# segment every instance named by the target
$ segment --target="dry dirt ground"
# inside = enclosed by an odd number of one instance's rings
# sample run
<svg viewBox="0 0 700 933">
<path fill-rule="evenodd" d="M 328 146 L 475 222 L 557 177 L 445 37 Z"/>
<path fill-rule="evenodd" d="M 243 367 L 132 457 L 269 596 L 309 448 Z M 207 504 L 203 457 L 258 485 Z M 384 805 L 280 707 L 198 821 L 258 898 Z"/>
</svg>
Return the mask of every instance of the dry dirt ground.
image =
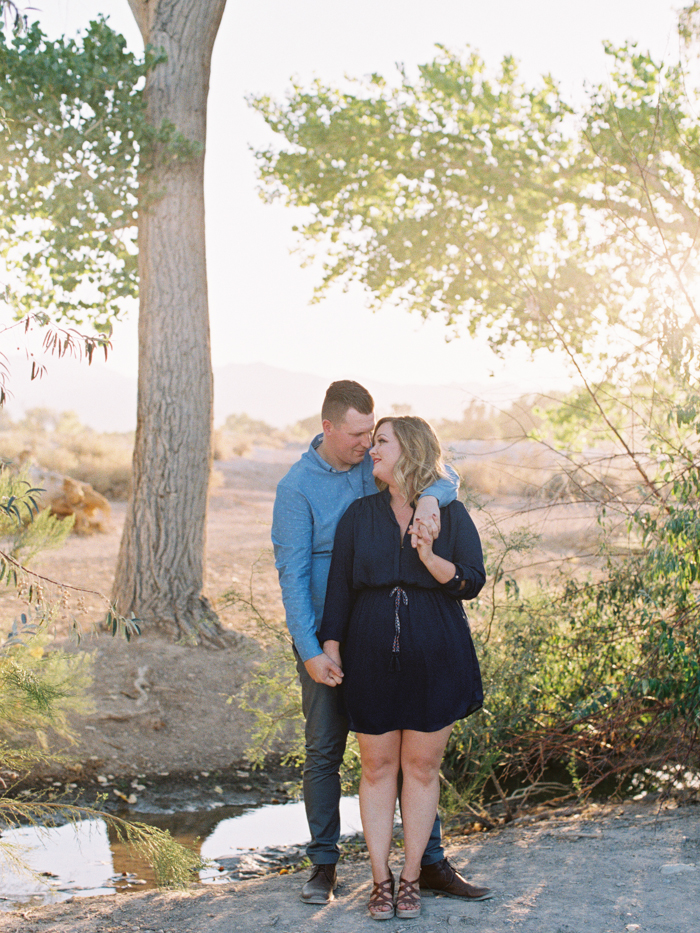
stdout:
<svg viewBox="0 0 700 933">
<path fill-rule="evenodd" d="M 448 850 L 449 857 L 476 881 L 493 885 L 494 899 L 473 904 L 442 897 L 424 897 L 422 917 L 411 920 L 390 919 L 385 930 L 408 933 L 438 933 L 443 930 L 479 930 L 483 933 L 696 933 L 700 919 L 700 824 L 696 807 L 660 810 L 652 805 L 626 804 L 551 814 L 542 822 L 530 817 L 491 833 L 474 836 Z M 297 896 L 303 875 L 272 875 L 254 881 L 168 893 L 158 892 L 82 900 L 0 916 L 1 933 L 264 933 L 367 933 L 377 927 L 364 910 L 370 887 L 368 862 L 340 863 L 341 884 L 334 902 L 322 908 L 303 904 Z"/>
<path fill-rule="evenodd" d="M 451 857 L 476 881 L 494 886 L 494 900 L 471 905 L 444 898 L 428 898 L 420 920 L 390 922 L 388 929 L 427 933 L 441 929 L 477 927 L 485 933 L 519 930 L 541 933 L 692 933 L 700 926 L 700 824 L 698 807 L 660 810 L 649 805 L 620 804 L 550 814 L 544 823 L 532 816 L 493 832 L 452 840 Z M 238 708 L 236 699 L 252 668 L 267 650 L 267 636 L 248 611 L 228 608 L 220 612 L 230 640 L 225 650 L 185 648 L 147 631 L 128 645 L 105 635 L 85 638 L 79 647 L 94 656 L 93 709 L 77 723 L 79 737 L 69 774 L 78 781 L 100 773 L 126 778 L 135 775 L 223 769 L 242 764 L 251 726 L 250 717 Z M 344 864 L 337 900 L 326 908 L 311 908 L 297 900 L 301 877 L 294 873 L 177 893 L 151 893 L 76 900 L 58 905 L 0 915 L 0 931 L 15 933 L 158 931 L 205 933 L 328 931 L 347 933 L 375 928 L 363 910 L 369 891 L 369 864 L 358 860 Z M 208 530 L 206 592 L 215 604 L 231 586 L 250 597 L 263 618 L 281 619 L 282 613 L 270 551 L 269 534 L 275 485 L 302 449 L 257 450 L 249 457 L 217 464 L 211 495 Z M 90 538 L 72 538 L 61 550 L 41 556 L 34 569 L 56 580 L 108 594 L 125 511 L 117 503 L 110 532 Z M 68 597 L 86 632 L 103 612 L 98 596 Z M 591 515 L 581 513 L 577 528 L 566 519 L 567 537 L 555 542 L 558 553 L 566 553 L 572 537 L 590 526 Z M 0 604 L 6 619 L 16 608 L 4 594 Z M 551 510 L 536 510 L 536 522 L 556 520 Z"/>
</svg>

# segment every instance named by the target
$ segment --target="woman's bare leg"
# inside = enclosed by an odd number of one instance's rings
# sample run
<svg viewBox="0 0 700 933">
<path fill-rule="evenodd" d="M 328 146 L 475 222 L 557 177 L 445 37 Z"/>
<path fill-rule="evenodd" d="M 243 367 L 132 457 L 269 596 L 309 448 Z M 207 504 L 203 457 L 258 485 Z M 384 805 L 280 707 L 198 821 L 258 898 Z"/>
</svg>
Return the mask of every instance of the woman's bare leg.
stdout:
<svg viewBox="0 0 700 933">
<path fill-rule="evenodd" d="M 370 857 L 374 883 L 382 882 L 390 877 L 388 861 L 392 838 L 397 791 L 397 777 L 400 763 L 401 735 L 400 730 L 379 735 L 358 734 L 362 765 L 362 774 L 359 793 L 361 814 L 365 838 Z"/>
<path fill-rule="evenodd" d="M 409 881 L 415 881 L 420 875 L 421 860 L 433 826 L 439 800 L 439 770 L 448 738 L 452 729 L 451 725 L 437 732 L 427 733 L 405 730 L 401 732 L 401 752 L 400 757 L 403 782 L 401 797 L 401 807 L 404 835 L 404 866 L 402 877 Z"/>
</svg>

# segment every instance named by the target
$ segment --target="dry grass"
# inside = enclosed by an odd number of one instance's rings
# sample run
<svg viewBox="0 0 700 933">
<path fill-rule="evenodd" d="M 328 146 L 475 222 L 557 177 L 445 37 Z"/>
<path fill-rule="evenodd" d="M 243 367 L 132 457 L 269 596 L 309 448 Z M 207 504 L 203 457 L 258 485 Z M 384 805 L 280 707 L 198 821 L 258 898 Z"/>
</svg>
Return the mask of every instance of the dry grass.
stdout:
<svg viewBox="0 0 700 933">
<path fill-rule="evenodd" d="M 546 449 L 527 441 L 507 444 L 485 441 L 456 442 L 450 446 L 453 466 L 458 472 L 468 491 L 487 497 L 517 496 L 522 497 L 536 497 L 551 483 L 561 468 L 554 456 Z"/>
<path fill-rule="evenodd" d="M 27 412 L 22 422 L 14 423 L 0 411 L 0 459 L 19 465 L 36 466 L 41 470 L 87 484 L 110 501 L 127 500 L 130 488 L 134 439 L 134 433 L 98 433 L 80 424 L 75 414 L 70 412 L 59 413 L 46 409 L 34 409 Z M 213 433 L 213 460 L 226 461 L 249 456 L 255 447 L 280 449 L 290 442 L 309 439 L 312 435 L 302 423 L 281 431 L 245 415 L 231 415 L 223 427 Z M 213 470 L 212 489 L 217 487 L 218 477 Z"/>
<path fill-rule="evenodd" d="M 484 500 L 510 501 L 501 518 L 510 527 L 517 513 L 529 512 L 527 518 L 518 519 L 529 526 L 537 523 L 545 505 L 585 503 L 590 505 L 634 494 L 634 485 L 638 478 L 630 474 L 630 466 L 615 464 L 606 453 L 580 455 L 576 462 L 542 444 L 527 440 L 461 440 L 455 429 L 448 447 L 448 456 L 459 473 L 469 496 Z M 74 414 L 35 410 L 28 412 L 23 422 L 14 424 L 5 417 L 0 423 L 0 456 L 6 460 L 34 463 L 42 469 L 86 483 L 110 501 L 126 500 L 129 491 L 134 434 L 100 434 L 81 425 Z M 214 435 L 214 461 L 227 462 L 249 457 L 255 448 L 282 449 L 290 442 L 308 441 L 318 428 L 318 417 L 281 431 L 244 415 L 232 415 Z M 586 518 L 578 513 L 571 526 L 558 513 L 556 523 L 549 511 L 549 529 L 558 524 L 563 541 L 572 538 L 571 527 L 580 533 L 595 512 L 586 508 Z M 216 466 L 212 476 L 212 492 L 222 483 Z"/>
<path fill-rule="evenodd" d="M 288 443 L 309 442 L 321 429 L 321 419 L 320 414 L 283 429 L 274 428 L 265 422 L 253 419 L 246 415 L 233 414 L 229 416 L 223 426 L 214 432 L 213 443 L 213 460 L 230 460 L 236 457 L 248 457 L 255 447 L 274 449 L 283 449 Z"/>
<path fill-rule="evenodd" d="M 130 484 L 133 443 L 133 434 L 100 434 L 82 426 L 76 431 L 42 431 L 31 425 L 27 426 L 20 424 L 0 431 L 0 453 L 3 459 L 17 463 L 35 465 L 42 469 L 86 483 L 106 498 L 115 501 L 127 498 Z"/>
<path fill-rule="evenodd" d="M 462 441 L 451 444 L 448 449 L 448 458 L 461 477 L 467 489 L 477 495 L 491 497 L 515 496 L 549 502 L 570 501 L 638 505 L 646 492 L 641 486 L 641 477 L 632 460 L 611 450 L 593 450 L 571 453 L 557 451 L 546 444 L 528 440 L 520 440 L 512 442 L 482 441 Z M 644 468 L 648 475 L 654 476 L 655 465 L 646 458 Z"/>
<path fill-rule="evenodd" d="M 470 510 L 484 541 L 489 560 L 489 572 L 499 595 L 493 594 L 494 600 L 501 599 L 508 580 L 517 579 L 520 587 L 528 582 L 559 581 L 567 575 L 598 578 L 609 552 L 625 552 L 636 544 L 631 535 L 629 518 L 644 498 L 639 475 L 630 461 L 606 451 L 592 451 L 568 455 L 553 450 L 545 444 L 527 440 L 505 441 L 470 440 L 452 442 L 446 452 L 462 480 Z M 604 507 L 606 520 L 599 522 Z"/>
</svg>

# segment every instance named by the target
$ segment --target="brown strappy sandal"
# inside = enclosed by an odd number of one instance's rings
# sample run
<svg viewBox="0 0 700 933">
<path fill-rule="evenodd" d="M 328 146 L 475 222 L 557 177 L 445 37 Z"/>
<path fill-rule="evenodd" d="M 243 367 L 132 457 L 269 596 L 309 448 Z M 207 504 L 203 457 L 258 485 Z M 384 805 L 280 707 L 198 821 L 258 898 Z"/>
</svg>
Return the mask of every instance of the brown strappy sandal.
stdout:
<svg viewBox="0 0 700 933">
<path fill-rule="evenodd" d="M 419 878 L 412 882 L 401 877 L 399 880 L 399 888 L 396 903 L 396 916 L 403 919 L 416 918 L 420 915 L 421 909 L 421 900 L 419 884 Z"/>
<path fill-rule="evenodd" d="M 368 908 L 371 918 L 378 921 L 390 919 L 394 917 L 394 879 L 392 874 L 389 878 L 382 882 L 374 883 L 371 895 L 368 904 Z"/>
</svg>

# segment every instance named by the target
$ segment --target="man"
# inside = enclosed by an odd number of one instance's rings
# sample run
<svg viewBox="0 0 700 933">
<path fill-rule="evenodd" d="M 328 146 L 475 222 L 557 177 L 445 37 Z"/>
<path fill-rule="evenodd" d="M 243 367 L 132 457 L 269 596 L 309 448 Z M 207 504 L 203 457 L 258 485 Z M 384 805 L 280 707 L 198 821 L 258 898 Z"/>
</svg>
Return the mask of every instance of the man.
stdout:
<svg viewBox="0 0 700 933">
<path fill-rule="evenodd" d="M 305 719 L 306 755 L 303 777 L 304 797 L 311 838 L 307 854 L 314 867 L 310 878 L 302 888 L 301 899 L 308 904 L 323 904 L 333 899 L 339 854 L 340 816 L 340 771 L 347 738 L 348 724 L 338 710 L 335 686 L 342 681 L 343 671 L 322 651 L 316 633 L 322 617 L 335 530 L 340 518 L 353 500 L 377 492 L 368 451 L 371 446 L 374 423 L 374 402 L 368 391 L 356 382 L 346 380 L 332 383 L 325 396 L 322 411 L 323 433 L 313 440 L 308 450 L 278 484 L 273 516 L 272 537 L 288 627 L 292 638 L 302 690 L 302 706 Z M 436 823 L 423 859 L 421 886 L 457 897 L 481 900 L 489 895 L 488 889 L 469 885 L 446 861 L 442 847 L 439 818 Z M 439 507 L 455 500 L 458 479 L 453 471 L 450 480 L 440 480 L 421 496 L 415 513 L 437 534 L 439 530 Z"/>
</svg>

